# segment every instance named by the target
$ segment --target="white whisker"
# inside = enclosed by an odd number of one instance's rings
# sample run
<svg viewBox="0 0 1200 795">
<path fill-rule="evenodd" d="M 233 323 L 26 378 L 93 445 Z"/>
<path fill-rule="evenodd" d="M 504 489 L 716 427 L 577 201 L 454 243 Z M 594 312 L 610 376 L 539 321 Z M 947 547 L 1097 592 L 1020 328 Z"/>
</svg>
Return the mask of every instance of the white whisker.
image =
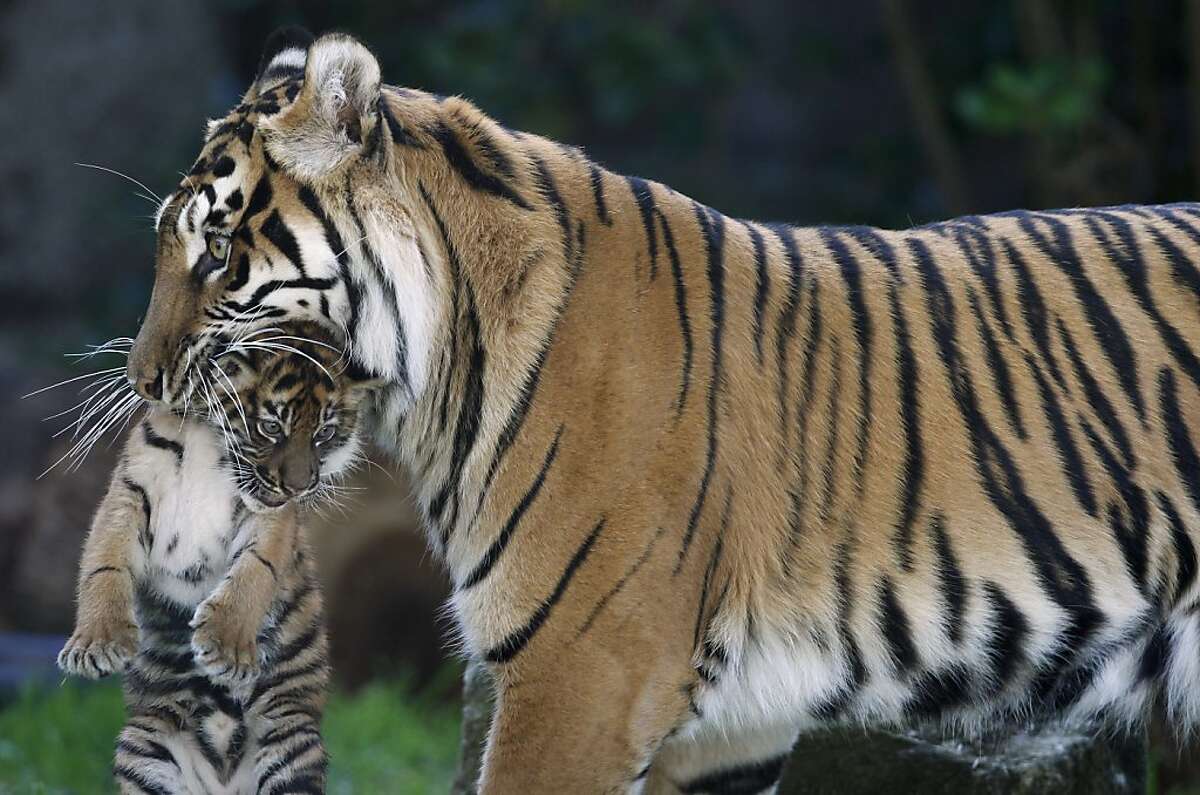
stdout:
<svg viewBox="0 0 1200 795">
<path fill-rule="evenodd" d="M 117 372 L 123 372 L 126 368 L 123 366 L 119 367 L 113 367 L 63 380 L 41 388 L 22 396 L 22 399 L 27 399 L 55 388 L 90 378 L 97 378 L 110 375 Z"/>
<path fill-rule="evenodd" d="M 156 199 L 160 205 L 164 200 L 146 185 L 133 177 L 111 168 L 95 164 L 76 162 L 74 165 L 106 172 L 120 177 L 140 187 Z"/>
</svg>

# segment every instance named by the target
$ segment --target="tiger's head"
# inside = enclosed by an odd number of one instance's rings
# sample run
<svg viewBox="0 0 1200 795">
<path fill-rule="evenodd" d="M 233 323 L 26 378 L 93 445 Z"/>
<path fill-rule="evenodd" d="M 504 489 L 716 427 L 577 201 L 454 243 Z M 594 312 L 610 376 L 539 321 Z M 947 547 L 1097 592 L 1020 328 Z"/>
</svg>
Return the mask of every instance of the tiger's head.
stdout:
<svg viewBox="0 0 1200 795">
<path fill-rule="evenodd" d="M 134 389 L 145 399 L 177 409 L 194 395 L 202 373 L 211 373 L 211 361 L 240 336 L 286 320 L 312 322 L 338 337 L 355 368 L 416 391 L 422 383 L 435 316 L 434 284 L 420 252 L 409 214 L 395 199 L 395 173 L 376 60 L 364 46 L 348 36 L 329 35 L 315 41 L 301 30 L 278 31 L 268 42 L 256 81 L 226 118 L 209 122 L 202 151 L 188 174 L 162 204 L 156 216 L 155 278 L 150 304 L 128 359 L 127 375 Z M 381 200 L 364 195 L 363 185 L 380 185 Z"/>
<path fill-rule="evenodd" d="M 205 415 L 221 436 L 232 475 L 244 502 L 254 511 L 272 510 L 292 501 L 317 496 L 360 457 L 359 409 L 379 381 L 363 379 L 348 367 L 334 339 L 315 323 L 289 322 L 254 333 L 226 348 L 216 359 L 214 380 L 201 385 Z"/>
</svg>

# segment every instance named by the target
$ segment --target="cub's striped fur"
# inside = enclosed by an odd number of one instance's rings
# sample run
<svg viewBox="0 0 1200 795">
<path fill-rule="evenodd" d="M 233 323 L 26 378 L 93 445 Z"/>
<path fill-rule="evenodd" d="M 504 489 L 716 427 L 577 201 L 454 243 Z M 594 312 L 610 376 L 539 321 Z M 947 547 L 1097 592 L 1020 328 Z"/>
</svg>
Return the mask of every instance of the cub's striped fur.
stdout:
<svg viewBox="0 0 1200 795">
<path fill-rule="evenodd" d="M 354 39 L 327 35 L 306 48 L 285 46 L 229 117 L 214 123 L 193 172 L 162 208 L 154 297 L 128 369 L 143 396 L 179 406 L 204 352 L 272 317 L 304 317 L 342 330 L 354 363 L 389 383 L 369 417 L 376 439 L 410 467 L 432 545 L 445 560 L 455 587 L 452 604 L 467 652 L 489 662 L 500 687 L 482 787 L 490 793 L 654 791 L 746 793 L 770 790 L 797 732 L 818 724 L 936 720 L 972 726 L 1040 713 L 1131 723 L 1157 702 L 1183 733 L 1200 722 L 1200 618 L 1195 545 L 1200 515 L 1200 206 L 1126 207 L 972 217 L 900 232 L 860 228 L 797 228 L 735 220 L 658 184 L 609 173 L 575 149 L 500 126 L 465 101 L 381 85 L 376 60 Z M 232 240 L 231 267 L 211 270 L 201 256 L 207 237 Z"/>
<path fill-rule="evenodd" d="M 353 386 L 331 383 L 323 371 L 335 364 L 320 343 L 299 342 L 296 329 L 244 340 L 220 365 L 227 379 L 192 411 L 209 412 L 209 420 L 155 409 L 132 430 L 86 543 L 80 571 L 77 625 L 58 661 L 65 671 L 90 678 L 123 672 L 128 718 L 117 742 L 114 773 L 122 793 L 323 793 L 326 759 L 319 728 L 329 676 L 322 601 L 301 515 L 295 503 L 317 488 L 308 477 L 330 480 L 356 449 Z M 267 347 L 280 338 L 294 341 L 283 352 Z M 312 469 L 297 462 L 307 456 Z"/>
</svg>

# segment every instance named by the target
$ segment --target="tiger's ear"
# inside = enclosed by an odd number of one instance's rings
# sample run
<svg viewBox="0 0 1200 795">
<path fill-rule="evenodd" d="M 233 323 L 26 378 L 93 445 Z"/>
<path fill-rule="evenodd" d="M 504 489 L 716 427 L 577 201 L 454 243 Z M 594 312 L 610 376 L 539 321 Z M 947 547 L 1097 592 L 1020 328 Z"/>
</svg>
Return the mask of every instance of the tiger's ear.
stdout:
<svg viewBox="0 0 1200 795">
<path fill-rule="evenodd" d="M 277 114 L 263 119 L 260 124 L 268 151 L 288 171 L 301 180 L 315 181 L 331 173 L 360 152 L 377 120 L 376 109 L 380 94 L 380 68 L 374 55 L 362 44 L 353 38 L 342 34 L 329 34 L 318 39 L 307 49 L 302 88 L 292 103 Z M 274 60 L 287 56 L 290 50 L 283 50 Z"/>
<path fill-rule="evenodd" d="M 314 41 L 313 35 L 304 28 L 297 26 L 280 27 L 269 35 L 265 43 L 254 81 L 242 101 L 248 103 L 257 97 L 264 90 L 284 80 L 299 78 L 304 74 L 308 50 Z"/>
</svg>

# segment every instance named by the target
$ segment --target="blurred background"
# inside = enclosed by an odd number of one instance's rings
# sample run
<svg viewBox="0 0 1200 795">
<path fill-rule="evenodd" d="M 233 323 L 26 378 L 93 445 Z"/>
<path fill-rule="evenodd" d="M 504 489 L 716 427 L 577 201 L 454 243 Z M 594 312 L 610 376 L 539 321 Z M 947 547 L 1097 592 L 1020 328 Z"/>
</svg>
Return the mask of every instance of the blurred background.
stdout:
<svg viewBox="0 0 1200 795">
<path fill-rule="evenodd" d="M 152 283 L 152 206 L 119 177 L 73 164 L 90 163 L 126 172 L 162 194 L 197 153 L 205 118 L 222 115 L 247 87 L 266 35 L 281 23 L 354 33 L 378 53 L 387 82 L 468 97 L 503 123 L 582 146 L 613 170 L 656 179 L 733 215 L 799 223 L 850 222 L 903 227 L 958 214 L 1014 208 L 1197 199 L 1200 191 L 1200 3 L 1180 0 L 1012 0 L 974 4 L 939 0 L 783 1 L 427 0 L 325 2 L 137 0 L 2 0 L 0 10 L 0 396 L 6 417 L 0 459 L 0 704 L 0 792 L 97 791 L 121 711 L 115 689 L 59 687 L 47 664 L 73 621 L 73 585 L 80 542 L 110 472 L 113 451 L 98 447 L 79 471 L 36 477 L 66 449 L 43 418 L 72 404 L 71 388 L 20 401 L 21 394 L 100 365 L 71 366 L 61 354 L 135 331 Z M 454 758 L 456 674 L 438 615 L 446 584 L 417 533 L 405 482 L 375 473 L 347 518 L 323 529 L 318 538 L 341 694 L 333 710 L 334 791 L 420 792 L 443 787 Z M 1155 771 L 1157 792 L 1200 783 L 1185 754 L 1163 747 Z"/>
</svg>

